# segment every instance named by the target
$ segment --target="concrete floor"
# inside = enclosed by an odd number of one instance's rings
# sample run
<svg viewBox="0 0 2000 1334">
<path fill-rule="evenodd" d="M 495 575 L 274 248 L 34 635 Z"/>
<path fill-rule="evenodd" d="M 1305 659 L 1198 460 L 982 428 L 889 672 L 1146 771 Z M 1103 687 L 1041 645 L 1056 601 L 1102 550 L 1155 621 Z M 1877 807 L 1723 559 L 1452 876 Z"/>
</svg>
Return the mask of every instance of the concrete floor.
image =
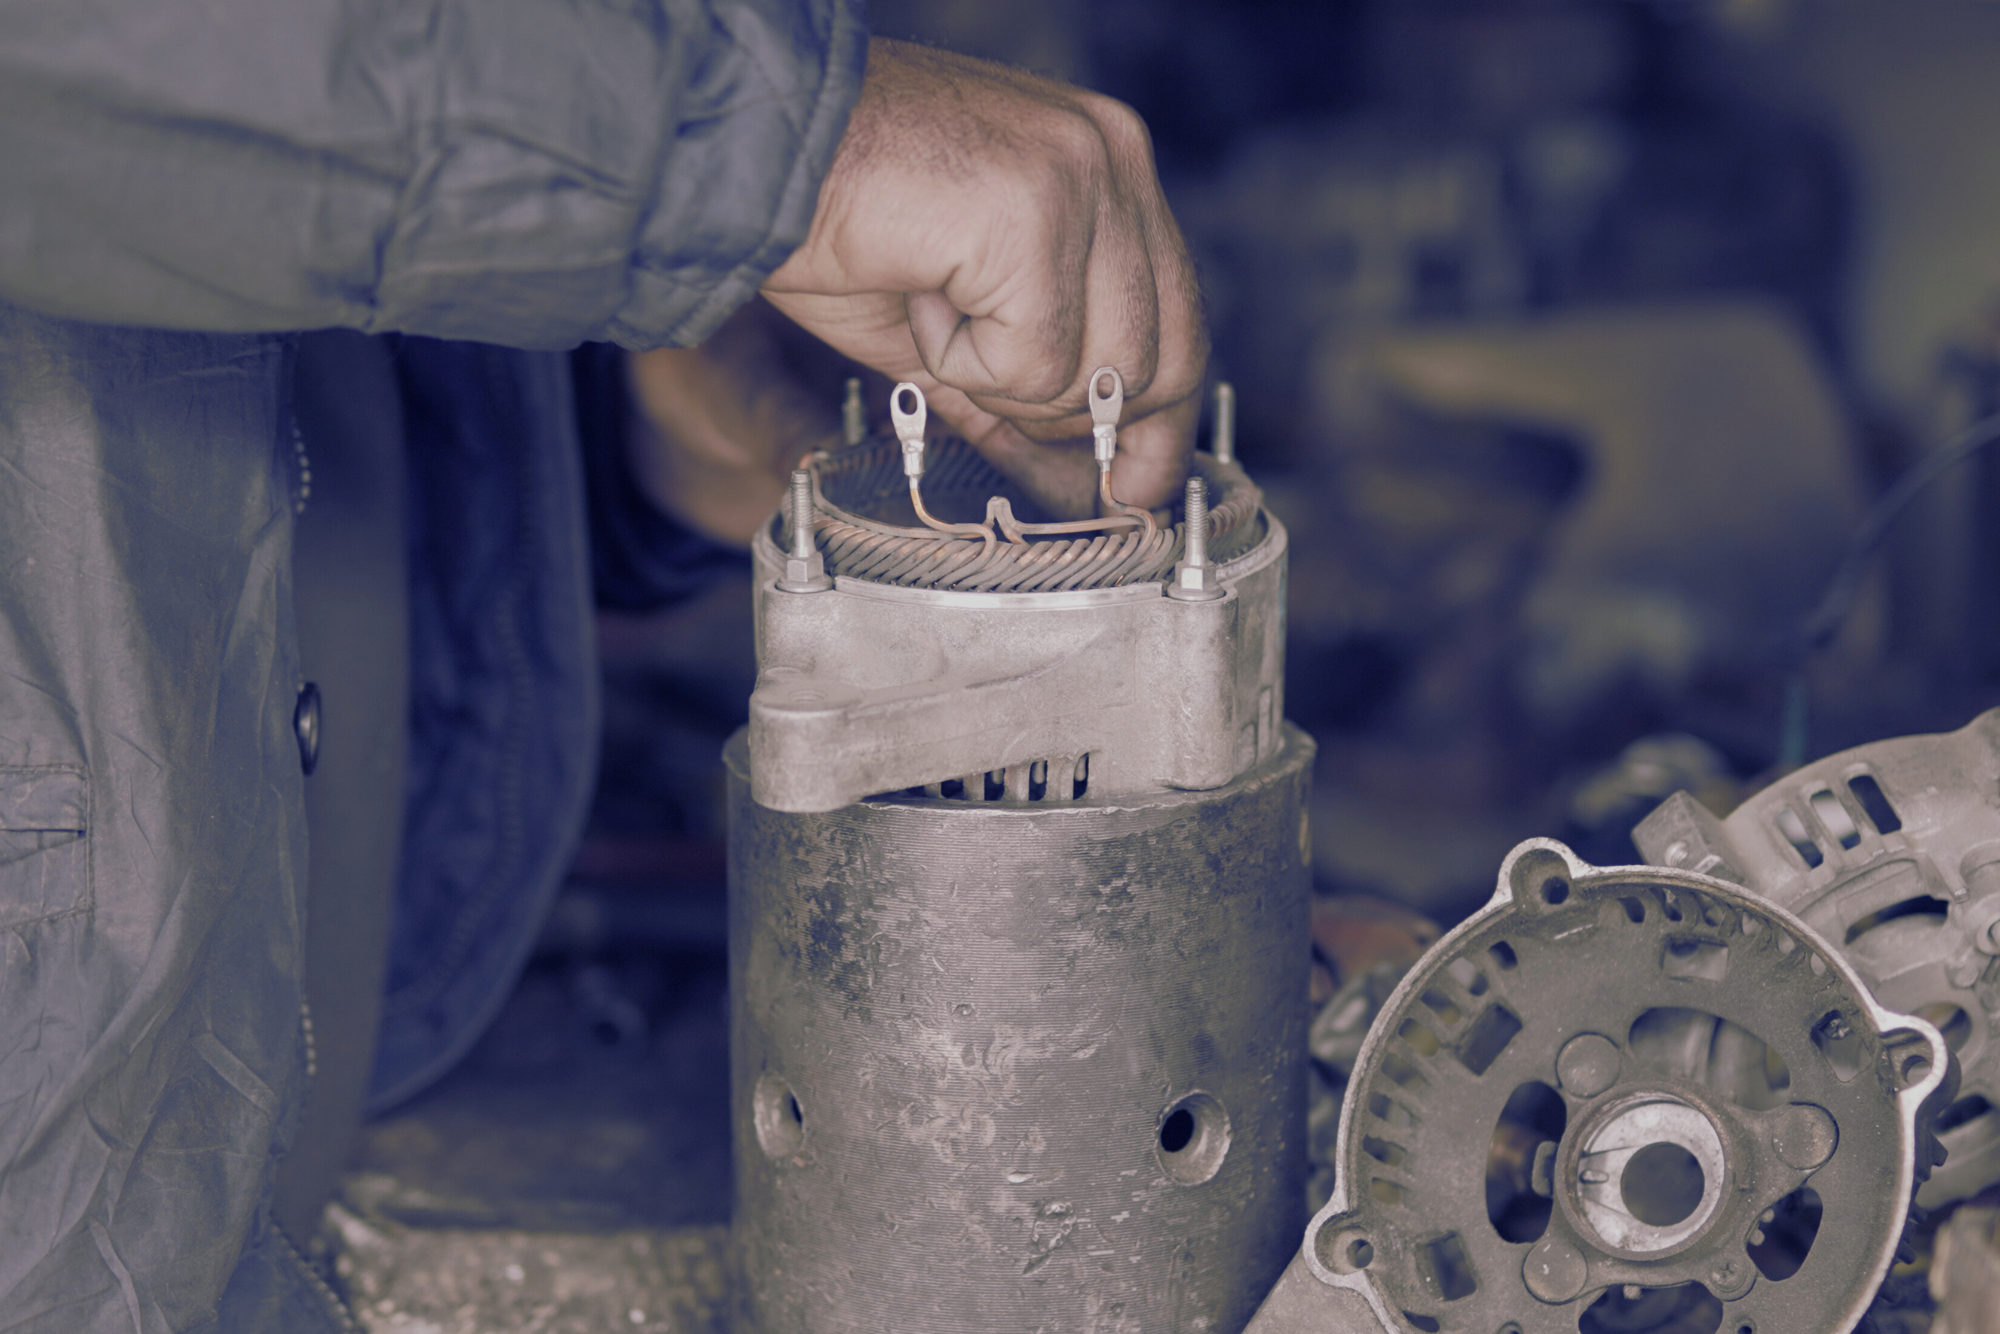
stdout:
<svg viewBox="0 0 2000 1334">
<path fill-rule="evenodd" d="M 691 951 L 611 962 L 541 962 L 532 967 L 490 1032 L 462 1065 L 430 1091 L 366 1127 L 355 1165 L 326 1217 L 340 1286 L 369 1334 L 579 1334 L 628 1329 L 637 1334 L 722 1334 L 726 1227 L 730 1195 L 726 995 L 721 956 Z"/>
</svg>

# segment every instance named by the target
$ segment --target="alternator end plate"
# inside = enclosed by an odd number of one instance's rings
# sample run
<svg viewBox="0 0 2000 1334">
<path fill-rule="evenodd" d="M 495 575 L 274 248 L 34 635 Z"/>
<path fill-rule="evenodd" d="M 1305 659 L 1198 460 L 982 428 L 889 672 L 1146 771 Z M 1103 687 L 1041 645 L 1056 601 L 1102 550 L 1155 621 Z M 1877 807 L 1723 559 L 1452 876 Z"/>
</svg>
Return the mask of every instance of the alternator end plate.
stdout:
<svg viewBox="0 0 2000 1334">
<path fill-rule="evenodd" d="M 1892 1263 L 1916 1186 L 1936 1157 L 1928 1119 L 1950 1099 L 1957 1074 L 1943 1037 L 1927 1022 L 1883 1009 L 1841 955 L 1794 915 L 1723 880 L 1653 867 L 1593 868 L 1554 840 L 1530 840 L 1508 856 L 1494 899 L 1432 949 L 1391 996 L 1362 1049 L 1343 1109 L 1334 1197 L 1308 1228 L 1301 1255 L 1250 1327 L 1258 1334 L 1350 1327 L 1369 1312 L 1382 1330 L 1575 1333 L 1629 1328 L 1645 1308 L 1705 1303 L 1728 1334 L 1844 1334 L 1857 1322 Z"/>
</svg>

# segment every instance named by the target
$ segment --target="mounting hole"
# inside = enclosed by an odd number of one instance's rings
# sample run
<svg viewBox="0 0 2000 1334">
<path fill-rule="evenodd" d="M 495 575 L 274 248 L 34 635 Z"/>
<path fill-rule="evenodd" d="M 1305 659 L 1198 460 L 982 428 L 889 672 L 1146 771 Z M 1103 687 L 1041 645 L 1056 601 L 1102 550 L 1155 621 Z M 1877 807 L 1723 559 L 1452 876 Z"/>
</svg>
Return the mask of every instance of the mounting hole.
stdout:
<svg viewBox="0 0 2000 1334">
<path fill-rule="evenodd" d="M 1156 1155 L 1169 1176 L 1184 1185 L 1197 1185 L 1212 1179 L 1220 1169 L 1230 1144 L 1229 1119 L 1221 1103 L 1206 1092 L 1194 1092 L 1183 1097 L 1167 1108 L 1160 1118 L 1156 1131 Z"/>
<path fill-rule="evenodd" d="M 752 1095 L 752 1114 L 753 1128 L 760 1146 L 768 1157 L 774 1160 L 787 1159 L 798 1153 L 803 1148 L 805 1113 L 799 1098 L 782 1076 L 768 1070 L 757 1082 Z"/>
<path fill-rule="evenodd" d="M 1565 904 L 1571 898 L 1570 867 L 1560 854 L 1546 848 L 1535 848 L 1523 852 L 1513 863 L 1508 873 L 1508 881 L 1516 902 L 1524 905 L 1538 907 L 1556 907 Z"/>
<path fill-rule="evenodd" d="M 1344 1226 L 1342 1220 L 1333 1219 L 1309 1234 L 1313 1251 L 1323 1266 L 1336 1273 L 1352 1273 L 1366 1268 L 1374 1262 L 1375 1249 L 1365 1233 L 1350 1226 Z"/>
</svg>

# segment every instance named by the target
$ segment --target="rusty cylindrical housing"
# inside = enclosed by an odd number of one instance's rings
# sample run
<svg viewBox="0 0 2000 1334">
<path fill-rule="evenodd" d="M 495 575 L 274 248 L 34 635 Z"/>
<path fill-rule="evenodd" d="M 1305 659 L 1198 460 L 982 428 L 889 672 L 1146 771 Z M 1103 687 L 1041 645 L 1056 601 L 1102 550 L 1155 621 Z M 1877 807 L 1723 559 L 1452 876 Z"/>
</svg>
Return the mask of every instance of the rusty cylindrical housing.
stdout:
<svg viewBox="0 0 2000 1334">
<path fill-rule="evenodd" d="M 1309 737 L 1287 726 L 1268 756 L 1224 787 L 1044 804 L 899 795 L 814 814 L 773 811 L 750 799 L 749 750 L 741 733 L 730 745 L 730 956 L 739 1334 L 1239 1331 L 1295 1250 L 1303 1222 Z"/>
</svg>

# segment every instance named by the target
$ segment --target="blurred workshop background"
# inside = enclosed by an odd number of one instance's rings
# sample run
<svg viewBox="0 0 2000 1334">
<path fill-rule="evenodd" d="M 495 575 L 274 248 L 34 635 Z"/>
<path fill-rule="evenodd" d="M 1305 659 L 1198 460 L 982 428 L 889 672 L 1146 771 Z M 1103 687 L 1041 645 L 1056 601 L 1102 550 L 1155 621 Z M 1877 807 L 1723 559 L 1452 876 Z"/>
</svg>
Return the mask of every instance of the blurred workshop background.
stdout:
<svg viewBox="0 0 2000 1334">
<path fill-rule="evenodd" d="M 1288 710 L 1322 745 L 1312 811 L 1322 998 L 1375 963 L 1406 957 L 1489 895 L 1502 854 L 1524 836 L 1558 835 L 1597 863 L 1637 860 L 1628 831 L 1664 795 L 1685 787 L 1720 812 L 1785 766 L 1875 737 L 1955 727 L 2000 699 L 2000 451 L 1947 470 L 1906 507 L 1815 648 L 1803 631 L 1864 517 L 1896 480 L 2000 398 L 2000 0 L 874 0 L 874 29 L 1068 78 L 1127 100 L 1148 120 L 1171 201 L 1200 266 L 1214 333 L 1213 377 L 1237 387 L 1239 455 L 1292 533 Z M 606 690 L 602 779 L 588 837 L 535 960 L 508 1010 L 462 1070 L 371 1126 L 344 1208 L 356 1255 L 394 1228 L 669 1229 L 725 1222 L 729 1195 L 721 743 L 745 716 L 753 673 L 747 557 L 677 607 L 600 618 Z M 665 1305 L 632 1306 L 632 1327 L 689 1328 L 717 1283 L 711 1233 L 659 1269 Z M 457 1301 L 406 1246 L 401 1262 L 354 1270 L 358 1304 L 384 1329 L 398 1312 Z"/>
</svg>

